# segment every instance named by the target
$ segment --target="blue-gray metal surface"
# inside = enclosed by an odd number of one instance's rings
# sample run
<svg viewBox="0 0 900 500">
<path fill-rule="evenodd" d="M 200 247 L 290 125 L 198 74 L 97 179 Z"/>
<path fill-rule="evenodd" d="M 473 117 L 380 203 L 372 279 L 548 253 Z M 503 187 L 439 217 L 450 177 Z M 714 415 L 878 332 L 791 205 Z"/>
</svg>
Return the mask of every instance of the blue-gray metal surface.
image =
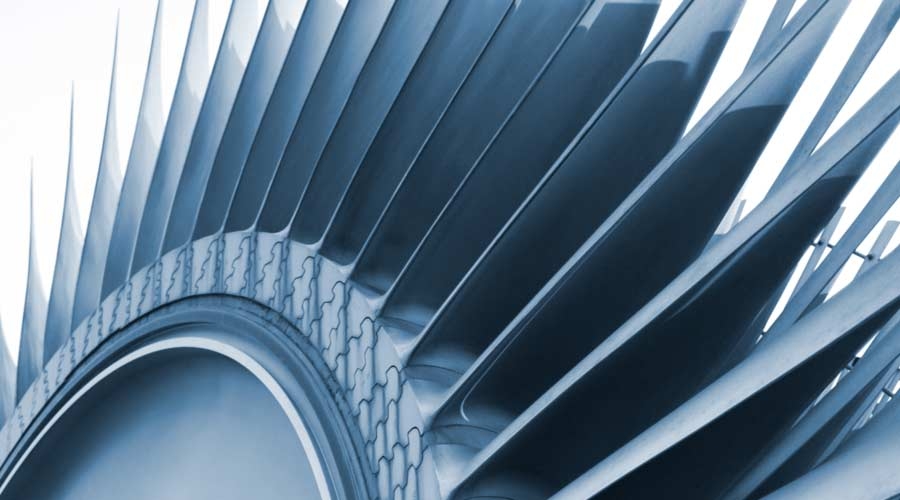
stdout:
<svg viewBox="0 0 900 500">
<path fill-rule="evenodd" d="M 118 22 L 116 28 L 116 39 L 113 57 L 105 125 L 98 169 L 81 257 L 73 299 L 72 324 L 77 325 L 98 307 L 102 298 L 101 291 L 104 270 L 106 265 L 115 216 L 122 185 L 122 175 L 120 169 L 117 138 L 116 77 L 118 38 Z M 53 350 L 58 349 L 60 345 L 54 345 Z"/>
<path fill-rule="evenodd" d="M 504 124 L 477 158 L 446 206 L 436 218 L 392 287 L 385 304 L 385 316 L 401 317 L 397 309 L 412 308 L 435 310 L 478 257 L 571 140 L 596 108 L 600 106 L 640 53 L 658 5 L 652 2 L 617 2 L 595 1 L 587 10 Z M 586 68 L 585 60 L 591 60 L 591 69 Z M 532 138 L 523 145 L 520 137 Z"/>
<path fill-rule="evenodd" d="M 416 245 L 481 153 L 532 87 L 532 83 L 545 67 L 548 59 L 557 55 L 564 41 L 577 27 L 582 14 L 591 4 L 584 0 L 565 0 L 553 3 L 531 0 L 520 0 L 501 25 L 441 119 L 423 143 L 368 238 L 355 265 L 354 278 L 370 288 L 386 291 L 415 249 Z M 479 117 L 475 123 L 468 123 L 473 115 Z"/>
<path fill-rule="evenodd" d="M 302 195 L 289 232 L 293 240 L 316 243 L 322 236 L 342 193 L 348 184 L 353 172 L 398 95 L 448 5 L 447 0 L 424 2 L 406 0 L 397 2 L 372 49 L 337 122 L 329 135 L 328 141 L 314 162 L 314 171 Z"/>
<path fill-rule="evenodd" d="M 819 144 L 831 124 L 857 85 L 900 18 L 900 3 L 888 0 L 881 3 L 842 70 L 818 110 L 812 121 L 772 185 L 779 185 L 788 175 L 792 174 L 796 165 L 811 154 Z"/>
<path fill-rule="evenodd" d="M 136 243 L 128 274 L 129 277 L 152 262 L 158 257 L 169 216 L 171 205 L 197 121 L 200 108 L 209 83 L 208 62 L 208 18 L 209 0 L 196 0 L 179 76 L 156 161 L 153 168 L 145 206 L 141 214 Z"/>
<path fill-rule="evenodd" d="M 607 496 L 623 493 L 645 481 L 661 468 L 679 461 L 687 467 L 711 447 L 730 447 L 758 436 L 756 432 L 744 433 L 735 431 L 748 429 L 741 422 L 754 421 L 753 429 L 762 430 L 771 425 L 771 410 L 786 404 L 797 407 L 794 397 L 798 389 L 813 382 L 850 348 L 863 343 L 872 323 L 884 319 L 884 312 L 895 308 L 900 292 L 897 280 L 888 273 L 866 273 L 853 289 L 839 295 L 797 323 L 794 328 L 763 348 L 753 352 L 748 358 L 676 410 L 643 432 L 641 436 L 611 455 L 558 494 L 557 498 L 586 498 L 602 491 Z M 860 480 L 851 482 L 841 473 L 842 488 L 829 481 L 833 498 L 853 498 L 853 489 L 870 476 L 860 473 Z M 736 466 L 736 461 L 717 456 L 698 472 L 712 479 L 723 468 Z M 896 271 L 900 262 L 900 255 L 894 254 L 884 260 L 885 271 Z M 818 488 L 811 485 L 788 498 L 800 498 Z M 695 479 L 668 476 L 678 482 L 658 486 L 684 487 L 680 482 Z M 696 483 L 688 487 L 699 492 L 707 486 Z M 865 498 L 886 498 L 871 490 Z M 810 474 L 821 484 L 823 474 Z"/>
<path fill-rule="evenodd" d="M 29 241 L 28 268 L 19 347 L 17 355 L 15 385 L 15 399 L 17 403 L 35 379 L 43 364 L 43 342 L 47 313 L 47 299 L 43 286 L 37 262 L 37 249 L 35 239 L 34 210 L 34 180 L 32 163 L 30 176 L 29 195 Z"/>
<path fill-rule="evenodd" d="M 315 164 L 327 144 L 330 134 L 345 108 L 358 78 L 395 6 L 395 0 L 374 0 L 365 2 L 349 2 L 319 69 L 301 112 L 291 132 L 290 139 L 278 159 L 277 168 L 268 189 L 264 204 L 255 221 L 260 231 L 277 232 L 285 229 L 290 225 L 297 207 L 315 168 Z"/>
<path fill-rule="evenodd" d="M 150 43 L 150 50 L 137 120 L 127 165 L 112 225 L 105 268 L 102 273 L 102 287 L 100 291 L 100 299 L 106 296 L 120 284 L 128 279 L 142 215 L 145 208 L 151 180 L 165 125 L 161 92 L 161 57 L 163 0 L 159 0 Z"/>
<path fill-rule="evenodd" d="M 321 254 L 344 264 L 354 261 L 393 193 L 421 146 L 444 115 L 507 16 L 511 15 L 514 3 L 510 0 L 493 0 L 488 2 L 455 1 L 450 3 L 447 11 L 380 127 L 342 197 L 322 243 Z"/>
<path fill-rule="evenodd" d="M 265 97 L 256 97 L 253 91 L 265 93 L 266 84 L 244 86 L 244 81 L 253 82 L 258 78 L 274 84 L 275 72 L 266 67 L 258 68 L 255 63 L 261 58 L 264 63 L 279 64 L 253 52 L 257 35 L 257 2 L 253 0 L 233 0 L 206 93 L 200 108 L 196 124 L 169 210 L 169 216 L 159 254 L 152 257 L 157 258 L 167 252 L 189 242 L 199 213 L 201 200 L 225 134 L 228 130 L 228 123 L 236 104 L 246 98 L 252 102 L 248 107 L 247 112 L 261 111 L 260 103 Z M 277 21 L 271 20 L 262 27 L 277 30 L 282 29 Z M 267 8 L 266 12 L 277 18 L 276 10 Z M 285 36 L 274 38 L 283 41 Z M 243 131 L 237 127 L 238 136 Z M 254 71 L 244 72 L 251 67 Z"/>
<path fill-rule="evenodd" d="M 207 62 L 207 0 L 196 1 L 171 109 L 163 114 L 159 87 L 163 2 L 157 6 L 138 118 L 123 183 L 118 182 L 114 61 L 103 146 L 83 252 L 74 191 L 71 135 L 64 214 L 49 305 L 38 277 L 32 212 L 28 277 L 17 368 L 0 345 L 0 498 L 120 498 L 124 480 L 136 498 L 227 496 L 411 499 L 542 498 L 886 498 L 898 494 L 895 387 L 900 373 L 900 255 L 883 255 L 900 224 L 890 221 L 872 235 L 900 192 L 900 171 L 895 166 L 837 242 L 833 242 L 845 198 L 900 122 L 900 73 L 894 76 L 825 142 L 821 141 L 896 27 L 900 4 L 884 0 L 764 200 L 746 216 L 734 199 L 845 11 L 850 0 L 806 0 L 788 20 L 794 1 L 778 0 L 740 77 L 686 134 L 685 130 L 745 3 L 741 0 L 685 0 L 645 48 L 659 0 L 269 0 L 260 18 L 256 0 L 233 1 L 212 70 Z M 251 378 L 216 375 L 205 369 L 220 354 L 245 367 Z M 185 369 L 171 375 L 155 349 L 182 352 Z M 835 293 L 838 274 L 858 257 L 864 261 L 848 285 Z M 782 297 L 788 305 L 760 342 L 763 326 Z M 222 467 L 185 460 L 219 453 Z M 800 274 L 793 297 L 782 296 L 792 273 Z M 235 407 L 217 406 L 229 395 L 240 400 Z"/>
<path fill-rule="evenodd" d="M 197 207 L 196 223 L 192 226 L 193 239 L 198 239 L 216 232 L 222 227 L 242 170 L 265 112 L 295 33 L 294 29 L 305 5 L 304 0 L 271 0 L 264 16 L 230 114 L 217 150 L 205 186 L 201 180 L 200 197 L 192 201 L 202 200 Z M 180 243 L 188 243 L 187 238 Z"/>
<path fill-rule="evenodd" d="M 894 112 L 891 123 L 865 131 L 847 128 L 824 154 L 815 156 L 816 176 L 794 181 L 787 198 L 772 197 L 678 276 L 661 284 L 668 285 L 642 309 L 647 317 L 633 308 L 645 304 L 638 293 L 656 294 L 651 274 L 678 257 L 673 252 L 639 259 L 639 270 L 623 261 L 641 250 L 628 246 L 647 239 L 634 235 L 651 229 L 628 220 L 666 221 L 651 227 L 656 230 L 678 223 L 664 219 L 670 212 L 685 214 L 680 198 L 694 195 L 685 188 L 666 190 L 663 182 L 637 190 L 606 222 L 485 351 L 456 386 L 438 414 L 435 425 L 506 428 L 482 454 L 480 470 L 473 471 L 475 483 L 498 468 L 523 471 L 535 470 L 540 454 L 574 448 L 573 438 L 580 440 L 579 453 L 568 452 L 554 469 L 561 485 L 572 478 L 573 471 L 614 450 L 721 374 L 723 363 L 735 345 L 740 345 L 742 331 L 803 251 L 817 228 L 823 226 L 867 164 L 866 155 L 881 146 L 900 116 Z M 604 405 L 593 405 L 589 401 L 623 401 L 624 394 L 642 394 L 637 403 L 610 414 Z M 537 344 L 551 332 L 575 332 L 587 330 L 592 334 L 561 337 L 550 347 Z M 610 433 L 592 434 L 572 428 L 601 420 Z M 584 417 L 583 424 L 562 425 L 558 418 L 573 411 Z M 690 292 L 675 293 L 671 287 L 687 277 L 696 281 Z M 617 375 L 629 366 L 640 367 L 641 377 L 626 380 Z M 877 102 L 891 112 L 898 107 L 886 91 Z M 741 238 L 743 242 L 729 258 L 714 256 Z M 513 359 L 532 367 L 526 374 L 510 372 Z M 620 289 L 631 279 L 632 295 L 612 297 L 610 291 Z M 613 305 L 599 314 L 582 306 L 583 302 Z M 516 392 L 502 390 L 514 376 L 524 384 Z M 584 371 L 577 376 L 567 370 L 597 346 L 580 364 Z M 748 234 L 748 227 L 761 219 L 768 225 Z M 532 433 L 541 427 L 540 453 Z M 655 301 L 668 300 L 668 307 L 654 308 Z M 703 266 L 708 274 L 703 280 L 696 267 Z M 676 368 L 685 364 L 695 367 L 689 371 Z M 507 424 L 503 419 L 518 416 L 515 422 Z M 703 237 L 695 239 L 696 246 L 706 243 Z M 807 184 L 802 191 L 796 190 L 799 182 Z M 868 114 L 877 112 L 871 107 L 864 110 Z M 546 394 L 557 394 L 551 401 Z"/>
<path fill-rule="evenodd" d="M 60 228 L 52 282 L 48 302 L 46 325 L 41 340 L 42 364 L 46 364 L 50 357 L 65 341 L 72 329 L 72 313 L 75 290 L 83 242 L 83 236 L 75 188 L 73 151 L 74 117 L 74 85 L 73 83 L 70 107 L 68 159 L 62 218 Z"/>
<path fill-rule="evenodd" d="M 13 382 L 16 377 L 16 365 L 9 351 L 5 337 L 3 337 L 2 318 L 0 318 L 0 376 L 2 376 L 2 383 L 0 383 L 0 426 L 4 425 L 13 411 L 17 403 L 16 394 L 16 388 Z"/>
<path fill-rule="evenodd" d="M 281 156 L 287 144 L 294 126 L 304 106 L 318 71 L 344 12 L 344 6 L 332 0 L 309 0 L 304 10 L 277 82 L 249 153 L 229 209 L 224 231 L 229 232 L 251 228 L 255 223 Z"/>
<path fill-rule="evenodd" d="M 900 166 L 895 165 L 886 178 L 866 204 L 861 212 L 824 259 L 818 264 L 818 257 L 815 253 L 817 266 L 814 271 L 809 267 L 810 271 L 801 277 L 797 290 L 767 334 L 777 335 L 778 332 L 789 326 L 810 309 L 810 305 L 821 301 L 816 299 L 836 276 L 850 256 L 894 204 L 900 196 Z M 828 244 L 827 238 L 822 242 Z"/>
</svg>

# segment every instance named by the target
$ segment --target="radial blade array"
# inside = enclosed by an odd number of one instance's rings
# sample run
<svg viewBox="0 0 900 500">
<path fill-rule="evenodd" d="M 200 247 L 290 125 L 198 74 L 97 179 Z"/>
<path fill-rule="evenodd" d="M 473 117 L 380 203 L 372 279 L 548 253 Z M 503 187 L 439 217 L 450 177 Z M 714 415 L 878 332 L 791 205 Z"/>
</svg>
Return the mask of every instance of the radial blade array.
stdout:
<svg viewBox="0 0 900 500">
<path fill-rule="evenodd" d="M 236 104 L 242 104 L 244 98 L 255 101 L 248 105 L 248 113 L 257 110 L 265 96 L 254 96 L 254 92 L 266 94 L 265 84 L 252 85 L 257 78 L 275 80 L 270 68 L 255 68 L 258 59 L 270 59 L 263 62 L 277 65 L 277 57 L 263 58 L 252 52 L 258 26 L 255 0 L 233 0 L 205 96 L 201 105 L 195 127 L 180 176 L 174 192 L 160 252 L 154 259 L 165 253 L 189 242 L 199 213 L 204 192 L 214 166 L 215 159 Z M 280 24 L 276 20 L 268 22 L 266 27 L 272 30 L 281 30 Z M 266 9 L 268 13 L 277 18 L 277 9 Z M 244 73 L 252 63 L 256 72 Z M 244 81 L 252 82 L 247 86 L 242 85 Z M 265 35 L 263 41 L 269 41 Z"/>
<path fill-rule="evenodd" d="M 70 107 L 68 161 L 67 167 L 62 219 L 60 225 L 55 264 L 49 298 L 45 328 L 38 340 L 42 345 L 40 351 L 43 357 L 41 366 L 49 360 L 53 353 L 62 346 L 72 330 L 72 315 L 75 290 L 83 244 L 83 236 L 75 190 L 73 145 L 74 123 L 74 86 L 73 84 Z"/>
<path fill-rule="evenodd" d="M 512 14 L 513 2 L 509 0 L 493 0 L 488 2 L 451 2 L 367 149 L 365 155 L 341 198 L 322 243 L 321 251 L 323 255 L 343 264 L 355 261 L 367 238 L 421 146 L 441 119 L 504 22 Z"/>
<path fill-rule="evenodd" d="M 38 272 L 32 199 L 27 286 L 17 367 L 0 344 L 0 424 L 17 420 L 22 433 L 63 383 L 76 384 L 81 364 L 114 333 L 174 302 L 207 295 L 253 302 L 300 332 L 289 344 L 311 360 L 345 421 L 368 488 L 383 499 L 702 498 L 884 498 L 900 494 L 893 427 L 900 417 L 895 398 L 900 382 L 900 255 L 890 250 L 899 226 L 893 207 L 900 196 L 900 164 L 883 155 L 900 134 L 900 74 L 895 67 L 869 99 L 853 101 L 898 30 L 900 4 L 892 0 L 866 6 L 871 18 L 815 110 L 778 165 L 765 152 L 814 76 L 840 22 L 861 12 L 850 0 L 776 1 L 737 78 L 714 98 L 713 82 L 749 11 L 745 0 L 683 0 L 664 21 L 661 0 L 232 0 L 213 65 L 209 65 L 208 0 L 196 0 L 170 109 L 164 113 L 161 86 L 163 3 L 158 1 L 144 83 L 124 180 L 119 177 L 114 54 L 106 127 L 83 248 L 74 186 L 73 103 L 64 209 L 48 304 Z M 855 211 L 851 195 L 880 158 L 892 167 Z M 757 170 L 779 167 L 758 205 L 743 190 Z"/>
<path fill-rule="evenodd" d="M 420 147 L 366 242 L 356 263 L 353 275 L 358 282 L 380 291 L 386 291 L 434 220 L 478 157 L 530 89 L 534 80 L 546 66 L 547 59 L 557 55 L 564 41 L 576 28 L 589 2 L 570 0 L 555 3 L 528 0 L 519 2 L 502 23 L 438 123 Z M 477 117 L 477 124 L 470 124 L 472 117 Z"/>
<path fill-rule="evenodd" d="M 344 12 L 342 4 L 326 0 L 308 0 L 300 20 L 265 112 L 258 128 L 230 205 L 224 231 L 228 232 L 249 229 L 254 225 L 294 126 L 302 110 Z"/>
<path fill-rule="evenodd" d="M 32 164 L 30 176 L 29 197 L 29 241 L 28 268 L 19 347 L 17 358 L 15 384 L 15 401 L 18 402 L 34 380 L 44 364 L 43 357 L 43 342 L 47 313 L 47 299 L 43 286 L 37 261 L 37 249 L 35 237 L 34 192 L 34 168 Z"/>
<path fill-rule="evenodd" d="M 277 168 L 255 224 L 260 231 L 277 232 L 290 227 L 300 200 L 306 191 L 317 162 L 327 144 L 330 133 L 338 122 L 369 56 L 390 19 L 390 15 L 396 5 L 394 0 L 374 0 L 366 2 L 353 2 L 348 4 L 306 98 L 302 110 L 293 127 L 287 144 L 277 160 Z"/>
<path fill-rule="evenodd" d="M 129 272 L 135 248 L 142 211 L 144 210 L 154 165 L 158 154 L 165 123 L 161 93 L 161 57 L 163 1 L 159 0 L 150 45 L 150 51 L 134 135 L 125 174 L 114 215 L 105 267 L 102 273 L 102 286 L 99 300 L 106 296 L 130 277 Z"/>
<path fill-rule="evenodd" d="M 264 16 L 231 111 L 206 181 L 205 188 L 201 188 L 201 200 L 196 217 L 196 222 L 193 228 L 193 240 L 213 234 L 223 227 L 239 179 L 258 129 L 280 73 L 297 24 L 297 18 L 303 11 L 302 0 L 271 0 Z"/>
<path fill-rule="evenodd" d="M 420 2 L 407 0 L 396 3 L 371 51 L 337 122 L 330 133 L 328 141 L 315 160 L 314 170 L 302 196 L 289 233 L 292 239 L 313 244 L 320 239 L 355 169 L 391 107 L 447 6 L 447 0 Z"/>
<path fill-rule="evenodd" d="M 196 0 L 179 76 L 156 161 L 153 167 L 145 205 L 141 214 L 133 256 L 128 274 L 129 277 L 155 260 L 159 254 L 177 184 L 182 172 L 193 132 L 197 124 L 198 114 L 209 84 L 208 61 L 208 20 L 209 0 Z"/>
<path fill-rule="evenodd" d="M 72 324 L 77 326 L 100 305 L 103 272 L 106 265 L 115 216 L 122 184 L 116 133 L 116 73 L 118 38 L 118 23 L 110 82 L 106 122 L 97 175 L 78 273 L 73 301 Z"/>
</svg>

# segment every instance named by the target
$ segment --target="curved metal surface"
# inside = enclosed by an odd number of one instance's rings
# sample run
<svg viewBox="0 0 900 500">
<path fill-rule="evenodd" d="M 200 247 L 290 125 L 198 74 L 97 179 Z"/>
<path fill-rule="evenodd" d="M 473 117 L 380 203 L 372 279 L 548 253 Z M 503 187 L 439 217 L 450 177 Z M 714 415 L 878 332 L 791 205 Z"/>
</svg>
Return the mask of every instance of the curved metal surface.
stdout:
<svg viewBox="0 0 900 500">
<path fill-rule="evenodd" d="M 228 232 L 252 228 L 261 208 L 279 160 L 287 145 L 294 126 L 304 106 L 319 69 L 344 12 L 344 5 L 334 0 L 308 0 L 271 96 L 247 158 L 232 201 L 228 209 L 228 215 L 223 231 Z"/>
<path fill-rule="evenodd" d="M 302 196 L 291 226 L 290 233 L 292 239 L 309 243 L 317 242 L 321 238 L 337 204 L 354 170 L 395 100 L 420 54 L 446 9 L 449 0 L 426 1 L 397 1 L 372 49 L 338 120 L 318 158 L 314 162 L 314 170 Z"/>
<path fill-rule="evenodd" d="M 28 269 L 19 346 L 17 357 L 15 383 L 15 402 L 17 403 L 25 392 L 35 379 L 43 364 L 43 340 L 47 314 L 47 298 L 44 291 L 37 262 L 37 249 L 35 239 L 34 210 L 34 177 L 32 164 L 30 173 L 29 194 L 29 240 Z"/>
<path fill-rule="evenodd" d="M 194 240 L 210 235 L 222 228 L 238 182 L 245 163 L 280 74 L 299 19 L 306 6 L 305 0 L 271 0 L 265 13 L 239 88 L 206 182 L 200 191 L 202 200 L 197 208 L 196 221 L 192 229 Z M 190 219 L 190 214 L 179 211 L 174 215 Z"/>
<path fill-rule="evenodd" d="M 147 357 L 106 378 L 78 400 L 42 439 L 0 497 L 39 499 L 118 499 L 124 494 L 133 499 L 167 498 L 171 500 L 197 498 L 238 499 L 252 497 L 262 491 L 283 498 L 298 494 L 305 498 L 331 498 L 327 489 L 320 491 L 310 463 L 287 416 L 264 386 L 243 367 L 221 355 L 207 354 L 197 349 L 182 348 Z M 184 378 L 191 378 L 192 397 L 182 397 Z M 251 419 L 259 425 L 250 427 L 243 424 Z M 178 457 L 170 461 L 159 460 L 155 457 Z M 159 411 L 165 411 L 166 419 L 157 418 Z"/>
<path fill-rule="evenodd" d="M 344 264 L 355 260 L 398 184 L 414 159 L 419 149 L 446 112 L 507 16 L 511 15 L 514 2 L 510 0 L 493 0 L 486 2 L 454 1 L 450 3 L 445 13 L 368 148 L 344 193 L 326 232 L 321 249 L 322 254 Z"/>
<path fill-rule="evenodd" d="M 595 1 L 586 12 L 503 126 L 480 155 L 456 192 L 437 218 L 393 285 L 385 306 L 385 316 L 403 317 L 403 308 L 436 310 L 523 200 L 597 107 L 603 102 L 637 57 L 648 33 L 658 5 L 652 2 L 617 2 Z M 523 145 L 521 137 L 531 138 Z"/>
<path fill-rule="evenodd" d="M 552 3 L 524 0 L 517 3 L 504 21 L 436 126 L 423 143 L 366 242 L 355 265 L 354 278 L 368 287 L 385 292 L 414 250 L 416 245 L 480 154 L 517 106 L 545 66 L 547 60 L 557 54 L 562 43 L 577 26 L 577 21 L 590 4 L 584 0 L 568 0 Z M 472 116 L 477 116 L 477 123 L 470 122 Z"/>
<path fill-rule="evenodd" d="M 364 2 L 351 2 L 347 6 L 300 114 L 292 130 L 290 138 L 282 154 L 278 159 L 278 165 L 268 189 L 264 204 L 258 215 L 255 226 L 261 231 L 277 232 L 287 228 L 290 224 L 300 200 L 312 175 L 315 165 L 346 105 L 356 82 L 368 59 L 395 6 L 395 0 L 373 0 Z"/>
<path fill-rule="evenodd" d="M 77 325 L 99 306 L 104 269 L 106 264 L 117 206 L 122 185 L 122 176 L 120 171 L 116 127 L 116 68 L 118 61 L 118 20 L 117 20 L 115 41 L 104 133 L 94 190 L 74 292 L 71 324 Z"/>
<path fill-rule="evenodd" d="M 271 0 L 260 18 L 256 0 L 234 0 L 211 72 L 207 62 L 207 0 L 197 0 L 168 119 L 161 114 L 159 86 L 162 2 L 157 8 L 138 119 L 122 189 L 115 179 L 115 88 L 111 84 L 107 126 L 83 255 L 79 241 L 71 162 L 50 306 L 45 305 L 37 271 L 33 224 L 18 368 L 0 352 L 0 495 L 4 498 L 118 498 L 124 490 L 134 497 L 461 499 L 853 497 L 878 499 L 900 494 L 891 437 L 900 369 L 900 256 L 884 254 L 899 224 L 878 225 L 897 196 L 898 173 L 891 172 L 836 243 L 843 202 L 900 122 L 900 75 L 896 74 L 845 124 L 819 144 L 894 31 L 900 10 L 891 0 L 866 7 L 875 14 L 768 194 L 744 217 L 741 188 L 843 15 L 863 15 L 846 0 L 777 1 L 742 74 L 688 133 L 684 132 L 745 4 L 743 0 L 687 0 L 662 24 L 658 0 Z M 838 275 L 850 259 L 864 260 L 850 284 L 835 293 Z M 765 337 L 762 329 L 780 299 L 788 305 Z M 800 279 L 796 294 L 785 296 L 789 275 Z M 645 48 L 645 39 L 657 23 L 665 25 Z"/>
<path fill-rule="evenodd" d="M 41 342 L 42 364 L 46 363 L 55 351 L 60 348 L 71 331 L 73 303 L 83 241 L 83 237 L 74 183 L 73 137 L 74 121 L 74 84 L 73 84 L 70 107 L 69 134 L 69 150 L 62 218 L 60 226 L 53 277 L 48 302 L 46 325 L 41 337 L 37 342 Z"/>
<path fill-rule="evenodd" d="M 181 174 L 198 118 L 198 113 L 209 83 L 208 62 L 208 0 L 195 0 L 195 4 L 178 80 L 162 138 L 159 153 L 153 168 L 145 206 L 141 215 L 128 278 L 158 258 L 176 187 Z"/>
<path fill-rule="evenodd" d="M 106 489 L 102 476 L 91 469 L 118 469 L 124 478 L 150 466 L 165 475 L 177 470 L 177 464 L 153 463 L 139 464 L 104 451 L 105 446 L 82 444 L 104 440 L 111 448 L 154 447 L 179 449 L 180 465 L 189 466 L 203 479 L 169 477 L 173 495 L 203 496 L 224 494 L 226 498 L 239 498 L 266 485 L 286 492 L 300 489 L 319 498 L 362 498 L 372 490 L 359 466 L 346 420 L 319 378 L 324 375 L 307 349 L 296 350 L 284 333 L 287 325 L 278 322 L 279 329 L 257 308 L 236 299 L 216 300 L 200 297 L 161 307 L 139 324 L 131 325 L 84 362 L 77 376 L 59 389 L 60 397 L 53 399 L 21 440 L 13 461 L 5 461 L 0 497 L 18 498 L 22 494 L 80 499 L 83 495 L 121 496 L 121 487 Z M 220 432 L 210 432 L 203 446 L 186 438 L 197 431 L 196 423 L 201 414 L 208 424 L 231 436 L 230 444 L 245 450 L 233 450 L 235 461 L 222 460 L 210 468 L 209 455 L 227 444 L 222 442 Z M 250 475 L 246 474 L 246 454 L 265 450 L 258 441 L 279 442 L 281 447 L 274 462 Z M 207 389 L 204 399 L 189 398 L 183 389 L 184 374 L 173 377 L 165 361 L 176 359 L 176 369 L 193 373 L 199 389 Z M 43 463 L 61 465 L 56 481 L 32 481 L 34 474 L 45 474 Z M 248 419 L 269 421 L 269 430 L 279 430 L 273 436 L 262 429 L 241 434 Z M 94 440 L 78 424 L 86 411 L 96 417 Z M 151 488 L 137 487 L 146 477 L 143 473 L 129 481 L 135 495 L 159 495 Z M 234 475 L 218 484 L 209 484 L 209 478 L 221 475 L 221 467 L 232 467 Z M 159 439 L 160 424 L 172 434 L 184 434 L 185 440 Z M 83 458 L 81 469 L 71 470 L 71 455 Z M 92 475 L 98 481 L 81 490 L 84 477 Z M 164 412 L 171 420 L 158 418 L 161 405 L 169 408 Z M 224 363 L 232 375 L 218 371 Z M 290 467 L 274 465 L 285 459 Z M 119 440 L 118 431 L 129 436 Z M 105 425 L 110 418 L 119 424 Z"/>
<path fill-rule="evenodd" d="M 162 107 L 161 87 L 161 57 L 163 0 L 159 0 L 150 43 L 150 50 L 137 120 L 126 169 L 113 219 L 105 267 L 102 273 L 101 299 L 107 295 L 120 283 L 128 278 L 135 249 L 141 217 L 144 210 L 165 124 Z"/>
<path fill-rule="evenodd" d="M 265 92 L 263 84 L 258 89 L 253 85 L 244 86 L 244 81 L 254 82 L 257 77 L 274 84 L 274 73 L 269 69 L 261 74 L 252 71 L 244 79 L 245 71 L 256 62 L 252 58 L 260 22 L 256 12 L 258 2 L 254 0 L 233 0 L 207 89 L 197 117 L 197 121 L 167 215 L 167 222 L 159 253 L 154 258 L 189 242 L 199 213 L 201 200 L 235 105 L 244 96 L 241 91 L 247 88 L 248 99 L 252 99 L 254 91 Z M 259 111 L 260 103 L 256 101 L 247 111 Z M 275 23 L 269 23 L 270 29 L 282 29 Z M 276 11 L 267 9 L 271 14 Z M 269 64 L 278 64 L 268 60 Z"/>
</svg>

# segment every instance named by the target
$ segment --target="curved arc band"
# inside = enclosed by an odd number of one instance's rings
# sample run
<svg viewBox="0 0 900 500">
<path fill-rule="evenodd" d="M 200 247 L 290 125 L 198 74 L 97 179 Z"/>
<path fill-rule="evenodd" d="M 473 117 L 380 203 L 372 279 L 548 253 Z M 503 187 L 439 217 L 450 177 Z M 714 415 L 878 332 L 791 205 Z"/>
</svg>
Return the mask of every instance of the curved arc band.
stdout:
<svg viewBox="0 0 900 500">
<path fill-rule="evenodd" d="M 425 426 L 417 397 L 402 371 L 397 345 L 375 320 L 377 301 L 347 280 L 347 270 L 317 255 L 312 247 L 285 239 L 283 234 L 238 232 L 211 236 L 174 250 L 138 272 L 101 302 L 100 306 L 79 325 L 52 356 L 0 432 L 0 481 L 6 482 L 39 434 L 71 396 L 98 374 L 144 344 L 178 325 L 205 324 L 224 326 L 238 319 L 245 325 L 256 325 L 245 338 L 268 339 L 267 347 L 253 350 L 258 364 L 260 353 L 269 352 L 264 358 L 282 359 L 288 351 L 301 356 L 319 375 L 318 390 L 327 392 L 316 400 L 329 400 L 344 422 L 343 443 L 333 444 L 332 448 L 346 450 L 355 465 L 337 475 L 358 477 L 356 481 L 344 480 L 345 488 L 364 489 L 355 496 L 416 498 L 439 492 L 433 457 L 423 438 Z M 268 372 L 287 369 L 277 363 L 262 364 Z M 290 377 L 275 377 L 281 384 Z"/>
</svg>

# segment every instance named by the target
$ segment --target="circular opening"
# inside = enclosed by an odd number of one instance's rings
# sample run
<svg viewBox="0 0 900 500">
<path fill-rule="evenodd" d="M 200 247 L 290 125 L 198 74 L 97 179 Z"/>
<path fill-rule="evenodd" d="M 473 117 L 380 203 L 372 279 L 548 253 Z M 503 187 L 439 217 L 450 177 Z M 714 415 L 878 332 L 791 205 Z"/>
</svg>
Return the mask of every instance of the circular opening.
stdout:
<svg viewBox="0 0 900 500">
<path fill-rule="evenodd" d="M 255 306 L 219 298 L 200 298 L 170 305 L 108 339 L 57 391 L 14 449 L 13 460 L 4 465 L 0 500 L 25 498 L 34 499 L 207 499 L 224 500 L 254 498 L 366 498 L 371 492 L 358 433 L 348 413 L 334 397 L 329 373 L 295 330 L 267 316 Z"/>
<path fill-rule="evenodd" d="M 187 500 L 207 498 L 221 500 L 256 498 L 330 498 L 327 486 L 322 484 L 320 459 L 304 445 L 293 420 L 267 386 L 237 361 L 216 352 L 194 348 L 177 348 L 158 352 L 134 361 L 99 382 L 80 398 L 40 441 L 3 493 L 3 498 L 112 500 L 122 498 Z"/>
</svg>

